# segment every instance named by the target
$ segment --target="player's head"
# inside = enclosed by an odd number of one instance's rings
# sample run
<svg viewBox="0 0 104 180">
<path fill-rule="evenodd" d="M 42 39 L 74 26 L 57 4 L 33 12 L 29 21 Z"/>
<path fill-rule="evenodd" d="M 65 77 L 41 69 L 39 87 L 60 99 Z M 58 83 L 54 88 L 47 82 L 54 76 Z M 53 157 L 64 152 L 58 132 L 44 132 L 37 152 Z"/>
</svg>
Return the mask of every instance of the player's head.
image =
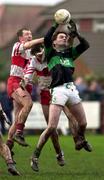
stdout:
<svg viewBox="0 0 104 180">
<path fill-rule="evenodd" d="M 56 49 L 59 48 L 66 48 L 68 43 L 69 35 L 65 32 L 57 32 L 53 35 L 52 39 L 53 43 L 53 45 Z"/>
<path fill-rule="evenodd" d="M 43 53 L 44 49 L 42 44 L 37 44 L 39 45 L 34 45 L 31 49 L 31 54 L 36 56 L 38 59 L 42 58 Z"/>
<path fill-rule="evenodd" d="M 32 34 L 30 30 L 26 28 L 21 28 L 23 29 L 20 29 L 17 33 L 18 38 L 20 42 L 25 42 L 33 40 L 32 39 Z"/>
</svg>

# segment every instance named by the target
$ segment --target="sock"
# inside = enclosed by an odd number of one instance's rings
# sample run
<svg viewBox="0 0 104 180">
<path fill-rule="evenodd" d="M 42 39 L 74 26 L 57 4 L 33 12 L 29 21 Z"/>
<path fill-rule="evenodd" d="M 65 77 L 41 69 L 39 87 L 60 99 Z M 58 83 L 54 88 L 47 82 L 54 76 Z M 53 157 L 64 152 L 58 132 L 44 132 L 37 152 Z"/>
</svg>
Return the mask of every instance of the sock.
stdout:
<svg viewBox="0 0 104 180">
<path fill-rule="evenodd" d="M 12 150 L 12 149 L 14 145 L 14 141 L 12 140 L 7 140 L 7 142 L 6 143 L 10 150 Z"/>
<path fill-rule="evenodd" d="M 16 126 L 16 132 L 17 134 L 20 133 L 22 134 L 23 133 L 24 125 L 23 123 L 17 123 Z"/>
<path fill-rule="evenodd" d="M 14 164 L 12 159 L 8 159 L 6 162 L 7 166 L 10 164 Z"/>
<path fill-rule="evenodd" d="M 36 148 L 33 154 L 33 155 L 35 158 L 39 158 L 40 154 L 40 150 L 37 148 Z"/>
</svg>

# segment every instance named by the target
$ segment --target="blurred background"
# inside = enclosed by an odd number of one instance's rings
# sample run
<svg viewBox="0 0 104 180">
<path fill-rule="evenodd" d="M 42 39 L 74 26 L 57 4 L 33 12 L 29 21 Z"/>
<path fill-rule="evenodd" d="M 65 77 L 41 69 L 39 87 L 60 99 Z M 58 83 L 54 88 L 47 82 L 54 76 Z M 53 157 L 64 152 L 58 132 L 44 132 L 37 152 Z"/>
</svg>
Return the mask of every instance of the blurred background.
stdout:
<svg viewBox="0 0 104 180">
<path fill-rule="evenodd" d="M 80 95 L 82 99 L 86 114 L 88 123 L 87 129 L 93 132 L 100 133 L 104 134 L 104 0 L 77 0 L 77 5 L 75 0 L 49 0 L 51 1 L 43 0 L 31 0 L 27 1 L 25 0 L 21 2 L 20 0 L 0 0 L 0 101 L 2 104 L 4 110 L 11 122 L 13 118 L 13 108 L 12 101 L 8 98 L 6 90 L 6 82 L 8 78 L 9 74 L 11 59 L 11 53 L 12 47 L 16 39 L 16 34 L 19 28 L 29 27 L 33 34 L 33 38 L 43 37 L 51 25 L 53 21 L 53 16 L 55 12 L 59 9 L 65 9 L 69 10 L 72 15 L 72 17 L 76 23 L 79 31 L 90 43 L 90 47 L 76 62 L 76 69 L 74 77 L 75 79 L 75 83 L 79 91 Z M 26 129 L 29 129 L 29 133 L 34 129 L 44 129 L 46 126 L 39 102 L 38 88 L 37 85 L 34 85 L 32 96 L 34 103 L 34 105 L 26 123 Z M 59 128 L 63 134 L 68 134 L 68 123 L 66 119 L 62 113 L 61 119 L 59 124 Z M 3 133 L 5 133 L 5 124 L 2 124 L 1 128 Z"/>
</svg>

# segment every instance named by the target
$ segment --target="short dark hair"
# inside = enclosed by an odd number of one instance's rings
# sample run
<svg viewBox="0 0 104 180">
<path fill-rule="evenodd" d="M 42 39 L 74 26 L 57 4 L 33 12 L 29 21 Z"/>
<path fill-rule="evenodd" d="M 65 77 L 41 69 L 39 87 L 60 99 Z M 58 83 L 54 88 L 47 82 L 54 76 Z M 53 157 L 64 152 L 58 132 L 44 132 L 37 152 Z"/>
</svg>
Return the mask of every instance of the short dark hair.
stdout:
<svg viewBox="0 0 104 180">
<path fill-rule="evenodd" d="M 60 34 L 62 33 L 67 35 L 69 34 L 64 31 L 57 31 L 53 34 L 52 39 L 52 41 L 56 40 L 56 39 L 59 33 Z"/>
<path fill-rule="evenodd" d="M 31 54 L 34 55 L 37 53 L 38 53 L 42 50 L 40 49 L 44 47 L 43 46 L 42 44 L 36 44 L 38 45 L 34 45 L 31 49 Z"/>
<path fill-rule="evenodd" d="M 29 31 L 29 29 L 25 27 L 20 29 L 19 29 L 17 33 L 17 37 L 19 37 L 23 35 L 23 31 L 25 30 Z"/>
</svg>

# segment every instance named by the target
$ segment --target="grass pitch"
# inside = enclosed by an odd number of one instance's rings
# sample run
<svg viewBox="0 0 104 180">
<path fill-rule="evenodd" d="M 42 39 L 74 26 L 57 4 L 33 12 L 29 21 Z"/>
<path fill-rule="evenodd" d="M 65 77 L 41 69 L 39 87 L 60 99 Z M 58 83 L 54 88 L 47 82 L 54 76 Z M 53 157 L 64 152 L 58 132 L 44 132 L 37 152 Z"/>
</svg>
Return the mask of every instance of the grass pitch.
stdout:
<svg viewBox="0 0 104 180">
<path fill-rule="evenodd" d="M 5 163 L 4 162 L 0 156 L 0 180 L 12 180 L 16 179 L 21 180 L 101 180 L 99 179 L 104 180 L 104 137 L 99 135 L 88 135 L 87 137 L 90 143 L 92 144 L 93 148 L 93 152 L 89 153 L 84 150 L 79 151 L 75 151 L 74 146 L 74 144 L 71 136 L 60 136 L 60 143 L 63 150 L 65 154 L 66 164 L 64 167 L 60 167 L 57 163 L 55 153 L 52 145 L 50 139 L 48 142 L 45 146 L 42 152 L 39 163 L 40 165 L 40 171 L 37 173 L 33 171 L 32 170 L 30 166 L 30 158 L 31 156 L 36 143 L 37 143 L 39 137 L 37 136 L 27 136 L 26 139 L 27 141 L 30 145 L 30 147 L 24 148 L 16 144 L 14 149 L 15 153 L 15 159 L 17 163 L 17 167 L 21 174 L 21 176 L 19 177 L 14 177 L 8 174 Z"/>
</svg>

